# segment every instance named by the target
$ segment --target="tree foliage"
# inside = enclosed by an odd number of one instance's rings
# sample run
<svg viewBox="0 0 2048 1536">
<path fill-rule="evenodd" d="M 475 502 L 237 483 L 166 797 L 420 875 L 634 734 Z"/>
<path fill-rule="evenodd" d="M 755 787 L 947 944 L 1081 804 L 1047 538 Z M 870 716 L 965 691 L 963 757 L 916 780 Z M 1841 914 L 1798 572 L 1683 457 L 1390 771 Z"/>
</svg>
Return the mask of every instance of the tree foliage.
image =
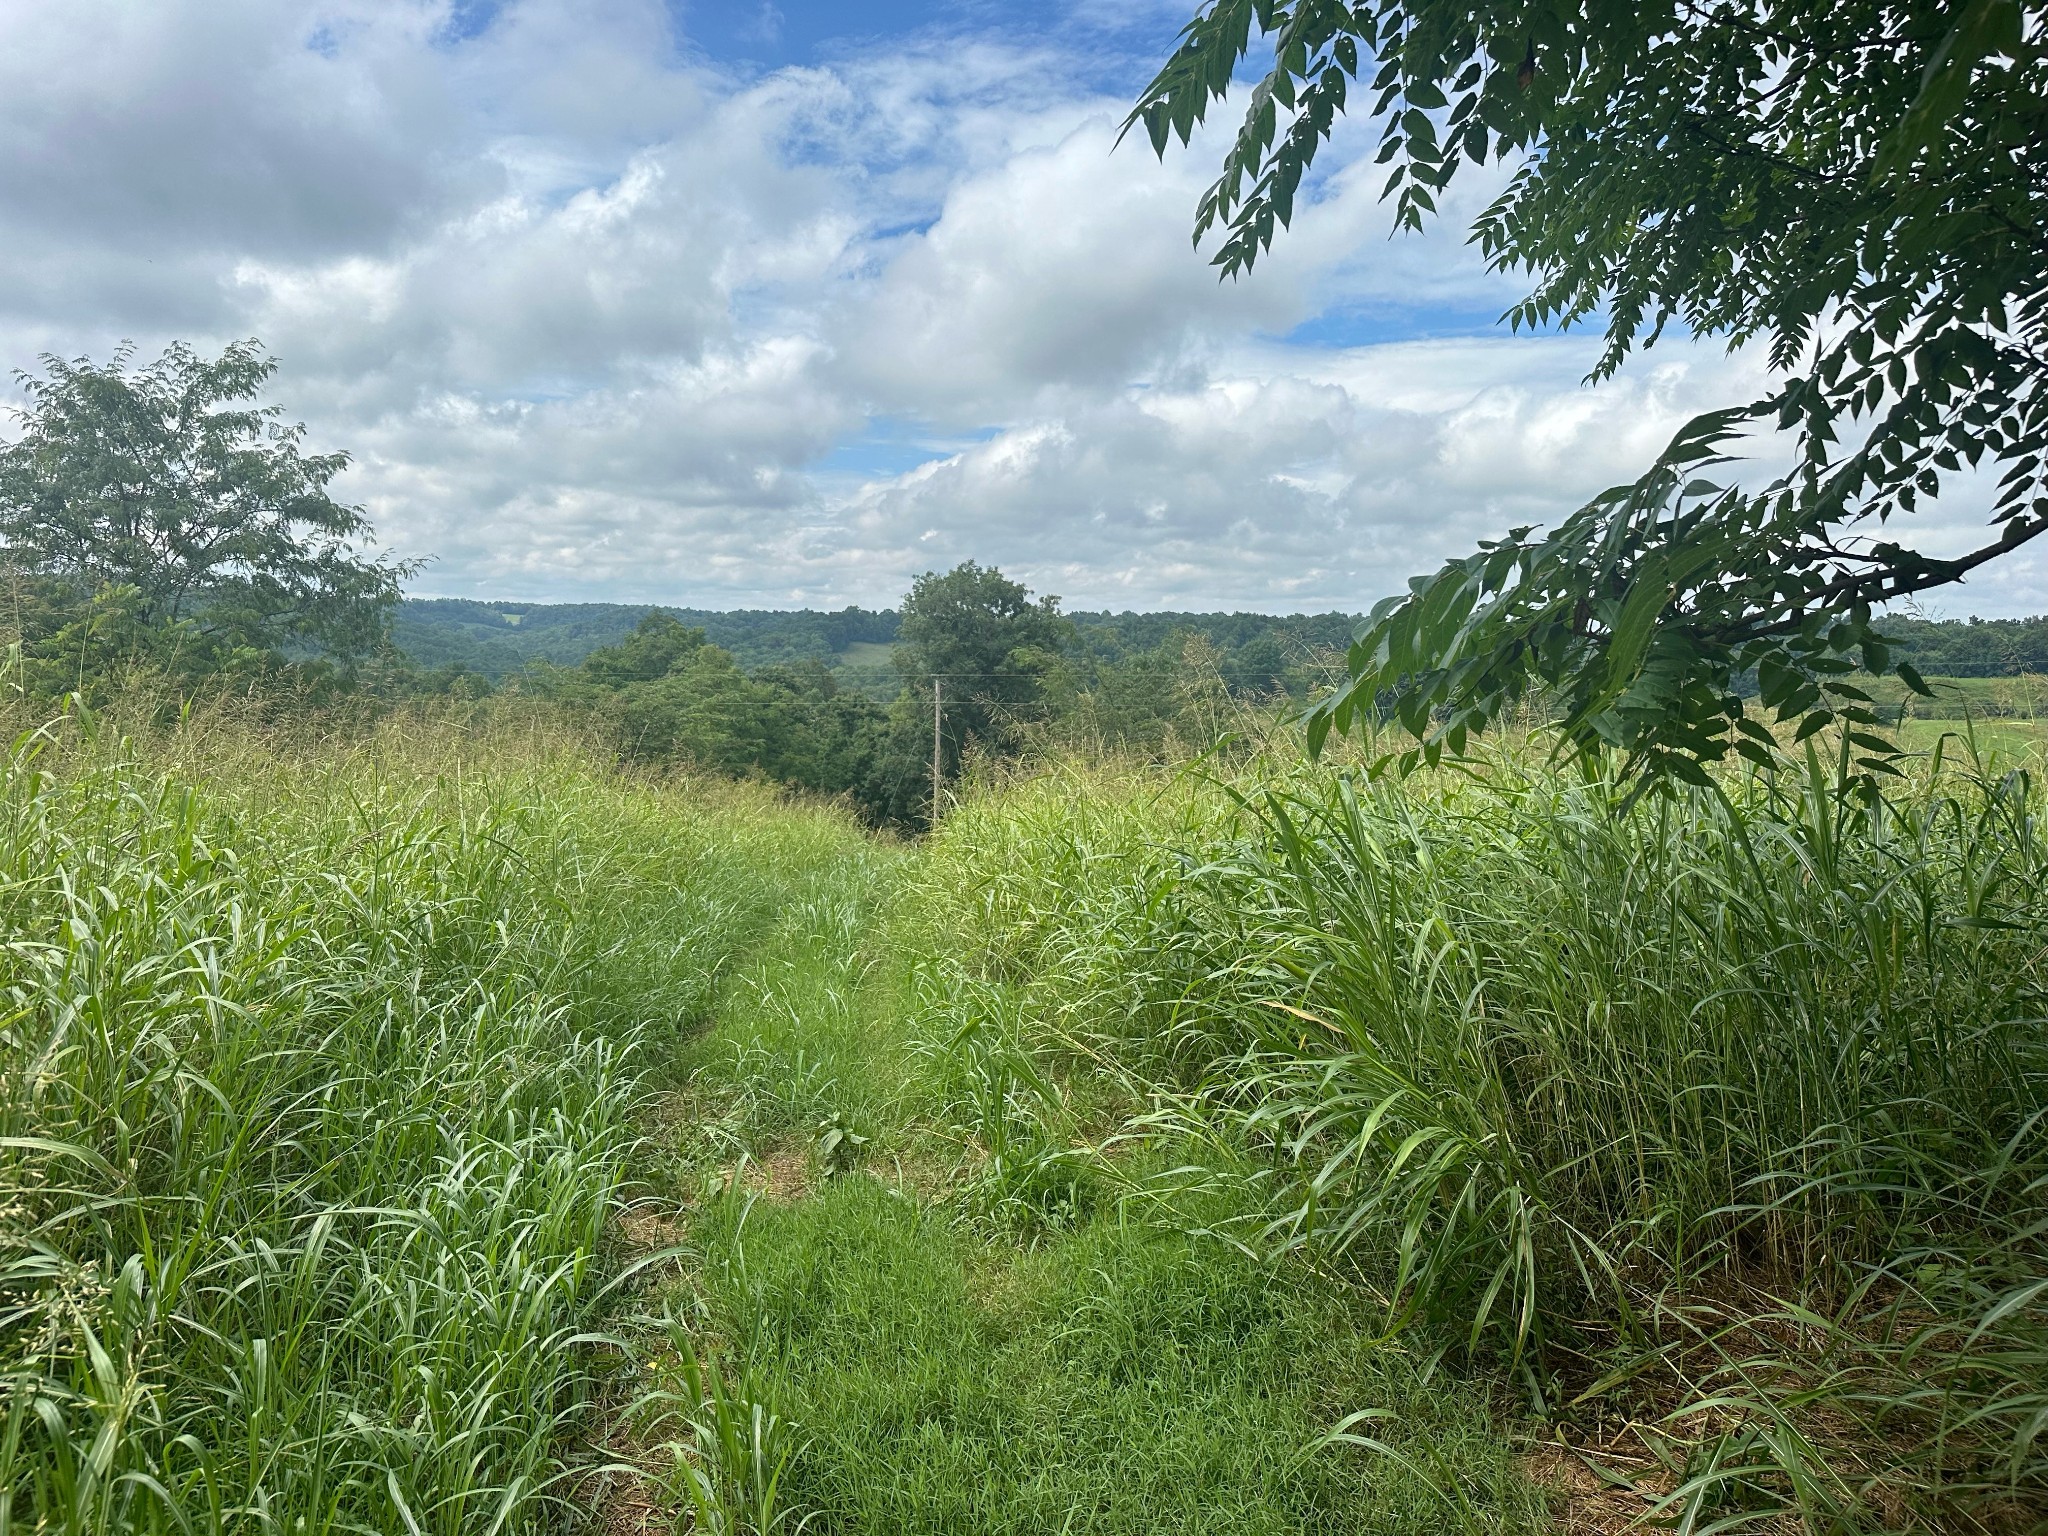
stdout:
<svg viewBox="0 0 2048 1536">
<path fill-rule="evenodd" d="M 1506 159 L 1518 168 L 1472 232 L 1491 264 L 1531 275 L 1531 293 L 1505 316 L 1515 327 L 1605 323 L 1599 380 L 1671 328 L 1765 349 L 1779 380 L 1763 397 L 1694 419 L 1638 481 L 1607 492 L 1545 534 L 1522 527 L 1425 577 L 1375 610 L 1350 651 L 1349 680 L 1311 719 L 1315 740 L 1388 705 L 1419 742 L 1404 760 L 1435 759 L 1534 694 L 1556 702 L 1571 741 L 1623 748 L 1638 766 L 1693 777 L 1730 751 L 1768 759 L 1771 733 L 1746 711 L 1734 681 L 1753 672 L 1765 712 L 1803 737 L 1837 722 L 1867 771 L 1888 771 L 1890 750 L 1852 673 L 1858 664 L 1920 682 L 1889 646 L 1875 613 L 1886 601 L 1950 583 L 2048 531 L 2048 71 L 2042 6 L 2017 0 L 1751 0 L 1358 0 L 1217 0 L 1196 17 L 1133 113 L 1159 152 L 1192 134 L 1260 39 L 1271 60 L 1196 219 L 1196 242 L 1216 230 L 1223 273 L 1248 271 L 1290 218 L 1336 117 L 1359 106 L 1376 126 L 1397 228 L 1420 229 L 1461 167 Z M 1890 537 L 1887 525 L 1975 471 L 1996 482 L 1989 537 L 1968 555 L 1935 560 Z M 1748 436 L 1786 433 L 1791 466 L 1758 490 L 1720 472 Z"/>
<path fill-rule="evenodd" d="M 637 682 L 651 681 L 666 676 L 679 661 L 705 646 L 708 640 L 702 628 L 687 627 L 668 613 L 657 610 L 646 615 L 629 635 L 615 645 L 594 650 L 582 662 L 582 672 L 601 686 L 620 687 Z"/>
<path fill-rule="evenodd" d="M 17 437 L 0 449 L 0 538 L 8 565 L 43 591 L 106 607 L 110 594 L 125 594 L 114 606 L 143 633 L 166 636 L 213 663 L 238 651 L 274 653 L 285 647 L 312 647 L 344 660 L 360 657 L 381 644 L 404 568 L 362 550 L 372 531 L 360 510 L 333 500 L 326 488 L 349 462 L 346 453 L 306 454 L 303 425 L 284 425 L 280 407 L 255 403 L 278 365 L 254 340 L 230 345 L 211 359 L 180 342 L 147 367 L 132 367 L 132 350 L 124 345 L 105 366 L 44 356 L 44 376 L 15 375 L 28 395 Z"/>
<path fill-rule="evenodd" d="M 1058 597 L 1032 598 L 1027 587 L 970 560 L 945 573 L 927 572 L 915 578 L 902 606 L 895 660 L 909 687 L 929 701 L 932 678 L 942 679 L 944 694 L 942 754 L 946 773 L 956 772 L 964 747 L 971 741 L 998 748 L 1021 712 L 1039 701 L 1047 674 L 1072 636 L 1072 625 L 1060 615 Z"/>
<path fill-rule="evenodd" d="M 883 710 L 865 696 L 841 690 L 829 669 L 816 662 L 768 665 L 748 674 L 724 648 L 708 643 L 702 630 L 684 625 L 666 612 L 654 611 L 618 644 L 593 651 L 576 670 L 541 668 L 528 676 L 539 692 L 598 711 L 614 727 L 626 757 L 651 764 L 686 760 L 706 770 L 736 775 L 758 774 L 825 794 L 846 794 L 873 816 L 886 814 L 886 794 L 876 787 L 876 766 L 884 725 Z"/>
</svg>

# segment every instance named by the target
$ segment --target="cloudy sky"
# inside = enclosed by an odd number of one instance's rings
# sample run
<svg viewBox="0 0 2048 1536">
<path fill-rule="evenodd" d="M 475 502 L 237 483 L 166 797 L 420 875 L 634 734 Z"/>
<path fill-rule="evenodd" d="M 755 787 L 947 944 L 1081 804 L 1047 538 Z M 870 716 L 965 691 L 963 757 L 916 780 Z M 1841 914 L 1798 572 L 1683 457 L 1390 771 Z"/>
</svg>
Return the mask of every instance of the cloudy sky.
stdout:
<svg viewBox="0 0 2048 1536">
<path fill-rule="evenodd" d="M 1115 131 L 1193 0 L 108 0 L 21 0 L 0 6 L 0 362 L 257 335 L 282 361 L 273 397 L 355 461 L 341 486 L 398 554 L 431 559 L 413 589 L 438 595 L 747 606 L 887 605 L 917 572 L 975 557 L 1080 607 L 1360 609 L 1445 555 L 1517 522 L 1544 522 L 1640 468 L 1686 415 L 1755 390 L 1760 369 L 1710 343 L 1665 344 L 1602 387 L 1583 388 L 1591 338 L 1510 336 L 1493 322 L 1521 287 L 1487 271 L 1463 242 L 1463 224 L 1499 183 L 1471 177 L 1430 237 L 1393 239 L 1356 139 L 1342 137 L 1291 238 L 1249 279 L 1222 286 L 1187 240 L 1193 204 L 1218 155 L 1213 141 L 1160 163 Z M 1954 613 L 2037 612 L 2048 569 L 2006 561 L 1942 606 Z M 1928 523 L 1919 542 L 1947 551 L 1980 530 L 1963 504 Z"/>
</svg>

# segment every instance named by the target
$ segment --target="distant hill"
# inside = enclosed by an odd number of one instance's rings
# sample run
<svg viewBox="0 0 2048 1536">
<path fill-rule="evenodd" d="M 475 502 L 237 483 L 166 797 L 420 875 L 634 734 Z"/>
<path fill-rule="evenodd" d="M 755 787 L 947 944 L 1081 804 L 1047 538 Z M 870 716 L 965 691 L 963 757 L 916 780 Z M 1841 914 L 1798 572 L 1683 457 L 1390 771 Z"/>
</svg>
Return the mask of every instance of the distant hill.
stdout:
<svg viewBox="0 0 2048 1536">
<path fill-rule="evenodd" d="M 1979 619 L 1936 621 L 1900 618 L 1884 620 L 1883 629 L 1897 640 L 1923 675 L 1955 677 L 2012 677 L 2027 674 L 2048 674 L 2048 615 L 2030 618 L 1989 620 Z"/>
<path fill-rule="evenodd" d="M 458 667 L 496 679 L 517 671 L 535 659 L 573 667 L 592 651 L 621 641 L 656 605 L 598 604 L 549 604 L 408 598 L 401 603 L 394 624 L 394 641 L 422 668 Z M 709 640 L 732 653 L 744 667 L 805 660 L 830 661 L 856 643 L 893 645 L 898 615 L 849 607 L 839 612 L 763 610 L 712 611 L 663 607 L 681 622 L 704 630 Z"/>
<path fill-rule="evenodd" d="M 497 679 L 520 670 L 535 659 L 573 667 L 594 649 L 617 643 L 657 605 L 491 602 L 461 599 L 417 598 L 402 601 L 394 623 L 394 641 L 422 669 L 457 667 Z M 1357 620 L 1345 614 L 1279 616 L 1248 613 L 1153 613 L 1082 611 L 1069 614 L 1076 627 L 1078 654 L 1100 662 L 1156 647 L 1174 633 L 1197 632 L 1215 646 L 1225 678 L 1234 688 L 1266 690 L 1317 653 L 1342 650 Z M 892 610 L 752 610 L 716 611 L 662 607 L 679 621 L 699 629 L 749 669 L 776 662 L 822 661 L 868 680 L 889 676 L 888 652 L 896 637 L 899 616 Z"/>
<path fill-rule="evenodd" d="M 520 603 L 428 598 L 402 601 L 393 626 L 395 643 L 423 669 L 459 668 L 496 679 L 518 671 L 535 659 L 573 667 L 596 648 L 617 643 L 657 605 Z M 1348 645 L 1357 617 L 1341 613 L 1281 616 L 1252 613 L 1082 611 L 1073 612 L 1078 659 L 1099 664 L 1153 648 L 1177 633 L 1199 633 L 1215 648 L 1222 677 L 1233 689 L 1262 692 L 1285 686 L 1299 692 L 1322 658 L 1333 659 Z M 900 621 L 894 610 L 707 610 L 662 608 L 731 653 L 745 668 L 815 659 L 840 671 L 846 683 L 886 699 L 896 688 L 889 654 Z M 1935 621 L 1899 618 L 1885 624 L 1923 674 L 1952 677 L 2005 677 L 2048 672 L 2048 617 L 2007 620 Z"/>
<path fill-rule="evenodd" d="M 1153 613 L 1081 611 L 1069 615 L 1076 625 L 1077 650 L 1086 658 L 1105 662 L 1156 647 L 1176 633 L 1198 633 L 1216 649 L 1219 673 L 1232 689 L 1241 692 L 1304 691 L 1311 677 L 1322 675 L 1325 663 L 1334 663 L 1348 646 L 1359 617 L 1338 612 L 1281 616 L 1241 612 L 1222 613 L 1174 612 Z"/>
</svg>

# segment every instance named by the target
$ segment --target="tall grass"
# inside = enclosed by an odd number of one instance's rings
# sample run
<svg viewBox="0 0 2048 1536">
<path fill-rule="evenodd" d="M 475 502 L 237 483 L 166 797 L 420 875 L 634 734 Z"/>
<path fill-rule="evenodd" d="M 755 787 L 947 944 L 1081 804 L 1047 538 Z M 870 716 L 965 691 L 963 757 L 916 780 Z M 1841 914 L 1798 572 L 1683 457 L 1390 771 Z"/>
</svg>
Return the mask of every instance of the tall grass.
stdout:
<svg viewBox="0 0 2048 1536">
<path fill-rule="evenodd" d="M 207 1530 L 476 1532 L 564 1526 L 608 1352 L 598 1334 L 605 1286 L 619 1265 L 605 1238 L 635 1151 L 636 1106 L 733 961 L 769 920 L 777 888 L 762 873 L 793 845 L 850 836 L 830 813 L 785 813 L 748 789 L 670 790 L 607 776 L 571 745 L 530 734 L 481 741 L 418 723 L 353 743 L 294 743 L 225 720 L 146 739 L 68 722 L 15 736 L 0 781 L 0 1533 Z"/>
<path fill-rule="evenodd" d="M 1248 768 L 1227 782 L 1075 765 L 972 791 L 916 855 L 761 789 L 620 778 L 532 721 L 405 723 L 322 742 L 208 716 L 161 734 L 75 720 L 14 735 L 0 788 L 0 1531 L 534 1531 L 580 1523 L 607 1416 L 635 1394 L 610 1327 L 626 1198 L 717 1186 L 681 1223 L 688 1329 L 659 1336 L 645 1411 L 673 1410 L 676 1503 L 710 1529 L 1346 1531 L 1521 1528 L 1536 1516 L 1467 1370 L 1506 1381 L 1602 1454 L 1622 1443 L 1669 1462 L 1642 1486 L 1684 1530 L 1795 1516 L 1813 1531 L 2039 1528 L 2048 1488 L 2048 853 L 2040 787 L 2024 774 L 1934 764 L 1883 807 L 1843 800 L 1811 763 L 1625 809 L 1621 786 L 1517 753 L 1399 785 L 1298 767 Z"/>
<path fill-rule="evenodd" d="M 2027 775 L 1941 770 L 1876 809 L 1840 797 L 1816 765 L 1624 808 L 1621 787 L 1510 752 L 1475 770 L 1402 785 L 1293 770 L 1208 789 L 1097 781 L 1072 770 L 970 801 L 944 829 L 929 878 L 932 900 L 980 938 L 967 972 L 1023 980 L 1042 1046 L 1107 1066 L 1149 1104 L 1128 1128 L 1257 1198 L 1232 1235 L 1258 1249 L 1304 1249 L 1347 1268 L 1392 1321 L 1509 1370 L 1539 1407 L 1597 1430 L 1602 1416 L 1663 1419 L 1667 1511 L 1691 1526 L 1796 1512 L 1814 1529 L 1888 1529 L 1917 1521 L 2037 1524 L 2048 1494 L 2048 856 L 2039 788 Z"/>
</svg>

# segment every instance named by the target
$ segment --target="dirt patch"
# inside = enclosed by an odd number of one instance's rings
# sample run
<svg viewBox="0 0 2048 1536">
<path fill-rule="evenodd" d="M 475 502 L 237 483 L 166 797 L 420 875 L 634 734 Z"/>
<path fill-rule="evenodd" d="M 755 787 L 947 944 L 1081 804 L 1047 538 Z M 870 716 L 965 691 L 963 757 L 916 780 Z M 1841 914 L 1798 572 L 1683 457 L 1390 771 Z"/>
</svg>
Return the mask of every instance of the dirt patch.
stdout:
<svg viewBox="0 0 2048 1536">
<path fill-rule="evenodd" d="M 775 1150 L 751 1166 L 755 1184 L 765 1198 L 777 1203 L 792 1203 L 812 1193 L 816 1185 L 808 1148 L 785 1147 Z"/>
<path fill-rule="evenodd" d="M 738 1161 L 724 1165 L 706 1179 L 704 1194 L 707 1200 L 730 1192 L 736 1186 L 742 1193 L 780 1205 L 792 1204 L 815 1192 L 819 1182 L 809 1150 L 803 1143 L 778 1144 L 760 1153 L 743 1155 Z"/>
<path fill-rule="evenodd" d="M 1673 1487 L 1671 1475 L 1638 1444 L 1617 1437 L 1614 1443 L 1581 1449 L 1552 1441 L 1539 1445 L 1524 1456 L 1523 1467 L 1533 1482 L 1555 1495 L 1556 1529 L 1564 1536 L 1613 1536 L 1642 1529 L 1655 1515 L 1655 1501 Z"/>
<path fill-rule="evenodd" d="M 1795 1498 L 1789 1473 L 1777 1463 L 1779 1440 L 1758 1446 L 1753 1437 L 1772 1429 L 1809 1462 L 1802 1471 L 1879 1529 L 1921 1528 L 1910 1465 L 1921 1446 L 1913 1419 L 1882 1425 L 1858 1419 L 1815 1387 L 1860 1371 L 1873 1389 L 1894 1381 L 1888 1332 L 1923 1336 L 1938 1320 L 1896 1305 L 1898 1298 L 1872 1295 L 1857 1316 L 1831 1329 L 1779 1299 L 1769 1275 L 1724 1276 L 1683 1296 L 1658 1296 L 1642 1309 L 1665 1341 L 1664 1348 L 1641 1356 L 1628 1372 L 1597 1381 L 1587 1357 L 1581 1377 L 1565 1384 L 1579 1390 L 1570 1421 L 1524 1458 L 1530 1477 L 1559 1495 L 1559 1529 L 1572 1533 L 1602 1533 L 1639 1528 L 1658 1518 L 1657 1503 L 1680 1485 L 1678 1469 L 1718 1446 L 1734 1449 L 1725 1493 L 1783 1509 Z M 1758 1510 L 1741 1529 L 1763 1536 L 1796 1536 L 1808 1528 L 1795 1514 Z M 1998 1529 L 1980 1513 L 1953 1528 L 1983 1531 Z"/>
<path fill-rule="evenodd" d="M 603 1427 L 595 1445 L 608 1465 L 581 1480 L 576 1499 L 591 1512 L 593 1529 L 605 1536 L 677 1536 L 694 1528 L 687 1514 L 680 1514 L 663 1498 L 663 1480 L 659 1473 L 662 1457 L 639 1440 L 622 1402 L 613 1399 L 600 1406 L 597 1420 Z"/>
<path fill-rule="evenodd" d="M 871 1158 L 866 1165 L 867 1173 L 902 1194 L 924 1204 L 937 1204 L 952 1196 L 959 1178 L 959 1165 L 957 1159 L 951 1161 L 927 1154 L 914 1152 L 908 1156 L 897 1154 L 882 1158 Z"/>
<path fill-rule="evenodd" d="M 597 1406 L 596 1421 L 601 1427 L 595 1444 L 608 1465 L 590 1475 L 579 1485 L 578 1500 L 591 1511 L 593 1528 L 604 1536 L 670 1536 L 693 1529 L 690 1520 L 672 1510 L 662 1494 L 661 1456 L 637 1439 L 624 1399 L 612 1399 Z M 630 1261 L 682 1245 L 687 1236 L 683 1212 L 662 1200 L 641 1200 L 621 1210 L 615 1219 L 620 1241 Z M 643 1279 L 674 1271 L 670 1266 L 656 1265 L 641 1273 Z"/>
<path fill-rule="evenodd" d="M 681 1244 L 687 1235 L 685 1227 L 676 1219 L 678 1213 L 653 1201 L 627 1207 L 618 1217 L 618 1227 L 628 1249 L 637 1256 L 655 1252 Z"/>
<path fill-rule="evenodd" d="M 760 1156 L 747 1158 L 737 1165 L 721 1171 L 722 1182 L 729 1187 L 737 1176 L 741 1189 L 776 1204 L 792 1204 L 814 1192 L 817 1182 L 808 1148 L 800 1144 L 784 1144 L 770 1149 Z"/>
<path fill-rule="evenodd" d="M 681 1524 L 666 1506 L 654 1498 L 646 1481 L 639 1477 L 613 1472 L 596 1481 L 591 1491 L 595 1515 L 594 1528 L 604 1536 L 668 1536 L 693 1528 L 685 1516 Z"/>
</svg>

